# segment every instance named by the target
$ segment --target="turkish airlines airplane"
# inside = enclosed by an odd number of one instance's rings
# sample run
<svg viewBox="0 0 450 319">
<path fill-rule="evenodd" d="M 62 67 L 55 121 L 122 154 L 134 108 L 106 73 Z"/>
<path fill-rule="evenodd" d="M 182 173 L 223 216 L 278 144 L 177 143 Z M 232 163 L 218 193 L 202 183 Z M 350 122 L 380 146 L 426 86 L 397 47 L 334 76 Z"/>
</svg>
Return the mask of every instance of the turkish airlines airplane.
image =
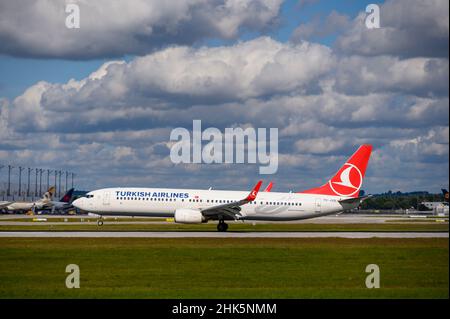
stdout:
<svg viewBox="0 0 450 319">
<path fill-rule="evenodd" d="M 259 192 L 262 182 L 258 182 L 250 192 L 217 190 L 179 189 L 155 188 L 109 188 L 92 191 L 71 203 L 76 207 L 84 211 L 94 213 L 100 216 L 98 224 L 103 225 L 101 218 L 104 215 L 119 215 L 165 217 L 173 217 L 175 222 L 188 224 L 205 223 L 211 220 L 219 220 L 217 231 L 226 231 L 228 227 L 226 220 L 239 220 L 286 221 L 313 218 L 338 213 L 358 207 L 367 196 L 358 197 L 372 149 L 372 145 L 362 145 L 347 161 L 327 183 L 319 187 L 296 193 L 283 193 L 267 191 Z"/>
</svg>

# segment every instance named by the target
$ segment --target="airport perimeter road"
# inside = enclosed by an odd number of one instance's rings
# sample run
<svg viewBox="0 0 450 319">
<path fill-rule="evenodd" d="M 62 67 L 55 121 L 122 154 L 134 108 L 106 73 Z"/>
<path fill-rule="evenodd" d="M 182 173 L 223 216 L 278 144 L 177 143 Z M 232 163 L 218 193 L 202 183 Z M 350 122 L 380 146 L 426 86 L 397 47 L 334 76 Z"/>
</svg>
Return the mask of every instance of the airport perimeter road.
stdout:
<svg viewBox="0 0 450 319">
<path fill-rule="evenodd" d="M 449 232 L 228 232 L 224 233 L 216 232 L 105 232 L 77 232 L 79 231 L 68 232 L 64 231 L 60 232 L 29 232 L 6 231 L 0 233 L 0 237 L 13 237 L 36 238 L 59 238 L 63 237 L 82 238 L 334 238 L 425 238 L 449 238 Z"/>
</svg>

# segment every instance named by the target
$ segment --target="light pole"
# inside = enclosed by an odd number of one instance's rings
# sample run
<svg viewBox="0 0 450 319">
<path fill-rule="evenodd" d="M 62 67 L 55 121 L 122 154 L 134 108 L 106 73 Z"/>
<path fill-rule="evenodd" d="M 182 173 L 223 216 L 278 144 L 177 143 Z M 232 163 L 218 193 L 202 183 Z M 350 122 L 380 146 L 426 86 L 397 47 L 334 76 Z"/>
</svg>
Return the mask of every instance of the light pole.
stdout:
<svg viewBox="0 0 450 319">
<path fill-rule="evenodd" d="M 58 197 L 61 197 L 61 179 L 62 171 L 58 171 L 59 179 L 59 184 L 58 193 Z"/>
<path fill-rule="evenodd" d="M 5 165 L 0 165 L 0 171 L 4 166 Z"/>
<path fill-rule="evenodd" d="M 50 178 L 50 175 L 52 171 L 53 170 L 48 169 L 46 170 L 47 172 L 47 186 L 48 190 L 50 187 L 50 180 L 49 182 Z"/>
<path fill-rule="evenodd" d="M 38 197 L 38 177 L 39 169 L 37 168 L 35 168 L 35 197 Z"/>
<path fill-rule="evenodd" d="M 32 168 L 28 168 L 28 176 L 27 191 L 27 198 L 30 197 L 30 177 L 31 173 L 33 170 Z"/>
<path fill-rule="evenodd" d="M 9 198 L 10 194 L 10 185 L 11 187 L 10 183 L 11 171 L 14 167 L 10 165 L 8 165 L 8 180 L 7 195 Z"/>
<path fill-rule="evenodd" d="M 71 186 L 73 189 L 74 185 L 74 181 L 75 173 L 71 173 Z"/>
<path fill-rule="evenodd" d="M 19 199 L 22 195 L 22 187 L 21 182 L 22 182 L 21 178 L 22 172 L 25 168 L 20 166 L 18 167 L 19 171 Z"/>
<path fill-rule="evenodd" d="M 43 169 L 39 169 L 39 176 L 40 174 L 39 181 L 39 193 L 42 194 L 42 174 L 44 170 Z"/>
<path fill-rule="evenodd" d="M 0 165 L 0 171 L 4 166 L 5 165 Z M 3 197 L 3 201 L 4 199 L 4 194 L 2 189 Z M 1 180 L 0 179 L 0 181 L 1 181 Z"/>
<path fill-rule="evenodd" d="M 68 188 L 68 180 L 69 172 L 67 171 L 65 171 L 65 192 L 67 192 Z"/>
<path fill-rule="evenodd" d="M 58 171 L 56 170 L 54 170 L 54 181 L 55 191 L 55 196 L 58 188 L 57 185 L 57 175 Z"/>
</svg>

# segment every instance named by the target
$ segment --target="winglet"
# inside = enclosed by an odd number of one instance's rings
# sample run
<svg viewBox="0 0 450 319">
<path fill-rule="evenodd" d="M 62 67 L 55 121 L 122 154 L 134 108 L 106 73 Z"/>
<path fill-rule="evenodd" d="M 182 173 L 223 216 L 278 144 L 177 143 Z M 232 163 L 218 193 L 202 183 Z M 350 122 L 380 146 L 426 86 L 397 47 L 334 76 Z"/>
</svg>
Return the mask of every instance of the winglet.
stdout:
<svg viewBox="0 0 450 319">
<path fill-rule="evenodd" d="M 270 192 L 273 186 L 273 182 L 271 181 L 264 190 L 264 192 Z"/>
<path fill-rule="evenodd" d="M 262 183 L 261 179 L 255 186 L 250 193 L 246 198 L 245 200 L 249 202 L 253 201 L 255 200 L 260 188 L 262 184 Z"/>
</svg>

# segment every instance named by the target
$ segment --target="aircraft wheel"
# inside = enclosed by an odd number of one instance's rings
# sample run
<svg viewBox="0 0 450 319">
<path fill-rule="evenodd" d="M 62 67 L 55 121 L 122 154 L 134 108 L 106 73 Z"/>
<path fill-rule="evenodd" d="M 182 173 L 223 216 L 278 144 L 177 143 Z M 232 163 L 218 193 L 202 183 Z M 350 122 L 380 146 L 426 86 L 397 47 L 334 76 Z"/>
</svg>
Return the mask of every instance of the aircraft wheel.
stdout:
<svg viewBox="0 0 450 319">
<path fill-rule="evenodd" d="M 103 220 L 99 219 L 97 222 L 98 226 L 102 226 L 103 224 Z"/>
<path fill-rule="evenodd" d="M 220 221 L 219 220 L 219 224 L 217 226 L 217 230 L 220 232 L 226 232 L 228 228 L 228 224 L 224 223 L 226 222 Z"/>
</svg>

